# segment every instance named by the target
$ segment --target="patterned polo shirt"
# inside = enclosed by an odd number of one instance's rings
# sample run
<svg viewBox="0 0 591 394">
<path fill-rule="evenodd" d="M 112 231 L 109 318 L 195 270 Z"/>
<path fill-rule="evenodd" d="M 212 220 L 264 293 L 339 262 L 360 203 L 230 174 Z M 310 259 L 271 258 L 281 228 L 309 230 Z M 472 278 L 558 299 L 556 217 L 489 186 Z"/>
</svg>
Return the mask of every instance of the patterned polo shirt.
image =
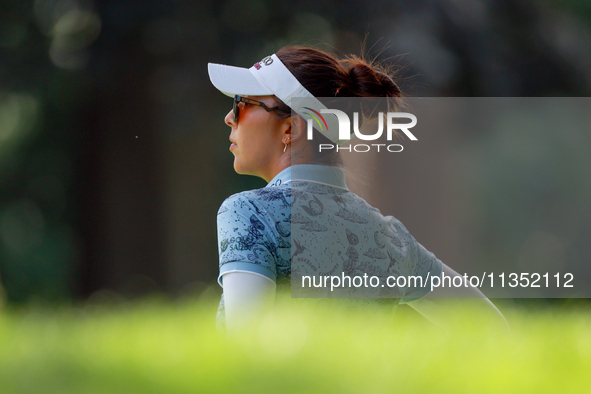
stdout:
<svg viewBox="0 0 591 394">
<path fill-rule="evenodd" d="M 428 292 L 427 280 L 423 286 L 383 286 L 388 276 L 419 276 L 424 279 L 441 275 L 442 264 L 435 256 L 416 241 L 400 221 L 391 216 L 385 216 L 347 188 L 343 171 L 336 167 L 306 164 L 290 166 L 281 172 L 264 188 L 235 194 L 224 201 L 219 210 L 217 218 L 219 258 L 219 284 L 223 286 L 223 275 L 230 272 L 247 272 L 262 276 L 276 283 L 278 293 L 288 291 L 293 277 L 292 295 L 302 297 L 399 298 L 403 303 L 422 297 Z M 379 285 L 359 287 L 348 285 L 333 289 L 329 286 L 305 289 L 300 286 L 301 277 L 322 278 L 326 276 L 352 277 L 365 275 L 379 278 Z M 218 314 L 218 323 L 224 320 L 223 295 Z"/>
</svg>

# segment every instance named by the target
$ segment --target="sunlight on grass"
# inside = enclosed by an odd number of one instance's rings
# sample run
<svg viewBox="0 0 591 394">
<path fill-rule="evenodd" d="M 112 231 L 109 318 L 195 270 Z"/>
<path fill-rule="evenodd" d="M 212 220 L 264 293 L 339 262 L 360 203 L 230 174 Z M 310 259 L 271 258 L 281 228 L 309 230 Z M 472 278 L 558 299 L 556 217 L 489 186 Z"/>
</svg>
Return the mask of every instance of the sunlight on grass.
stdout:
<svg viewBox="0 0 591 394">
<path fill-rule="evenodd" d="M 591 385 L 591 312 L 582 308 L 548 308 L 533 311 L 515 307 L 502 308 L 512 328 L 512 334 L 496 332 L 482 325 L 475 310 L 458 313 L 458 331 L 447 335 L 403 306 L 395 313 L 385 307 L 357 311 L 353 309 L 311 307 L 304 302 L 283 301 L 273 317 L 268 317 L 239 339 L 229 340 L 215 331 L 215 300 L 173 302 L 155 300 L 123 304 L 110 307 L 95 305 L 52 309 L 35 307 L 4 313 L 0 318 L 0 381 L 2 393 L 218 393 L 314 392 L 369 393 L 413 392 L 426 393 L 585 392 Z"/>
</svg>

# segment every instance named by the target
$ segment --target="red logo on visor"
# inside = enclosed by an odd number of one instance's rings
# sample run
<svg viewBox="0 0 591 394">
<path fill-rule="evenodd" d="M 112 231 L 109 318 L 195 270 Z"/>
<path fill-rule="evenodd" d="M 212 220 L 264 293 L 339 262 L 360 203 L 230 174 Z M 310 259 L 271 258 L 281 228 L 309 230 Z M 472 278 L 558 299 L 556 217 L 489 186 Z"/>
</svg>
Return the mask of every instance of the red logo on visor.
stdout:
<svg viewBox="0 0 591 394">
<path fill-rule="evenodd" d="M 262 66 L 261 66 L 260 62 L 258 62 L 254 64 L 254 67 L 258 70 L 260 70 Z"/>
</svg>

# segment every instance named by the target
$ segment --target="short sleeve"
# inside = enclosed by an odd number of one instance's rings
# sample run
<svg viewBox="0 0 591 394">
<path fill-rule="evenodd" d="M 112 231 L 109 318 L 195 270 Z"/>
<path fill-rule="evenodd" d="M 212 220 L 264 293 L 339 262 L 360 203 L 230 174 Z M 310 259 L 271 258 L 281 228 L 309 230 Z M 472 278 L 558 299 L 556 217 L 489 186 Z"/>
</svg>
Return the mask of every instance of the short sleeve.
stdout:
<svg viewBox="0 0 591 394">
<path fill-rule="evenodd" d="M 432 253 L 414 239 L 412 238 L 415 250 L 416 262 L 415 269 L 413 274 L 422 278 L 422 280 L 416 283 L 422 283 L 422 286 L 417 286 L 401 300 L 401 303 L 407 303 L 424 297 L 430 290 L 431 277 L 436 276 L 441 276 L 442 270 L 442 262 Z"/>
<path fill-rule="evenodd" d="M 231 272 L 249 272 L 263 276 L 275 282 L 277 277 L 276 266 L 277 245 L 265 212 L 255 201 L 242 194 L 237 194 L 230 197 L 223 202 L 217 214 L 218 249 L 219 255 L 219 270 L 218 283 L 222 286 L 222 275 Z"/>
</svg>

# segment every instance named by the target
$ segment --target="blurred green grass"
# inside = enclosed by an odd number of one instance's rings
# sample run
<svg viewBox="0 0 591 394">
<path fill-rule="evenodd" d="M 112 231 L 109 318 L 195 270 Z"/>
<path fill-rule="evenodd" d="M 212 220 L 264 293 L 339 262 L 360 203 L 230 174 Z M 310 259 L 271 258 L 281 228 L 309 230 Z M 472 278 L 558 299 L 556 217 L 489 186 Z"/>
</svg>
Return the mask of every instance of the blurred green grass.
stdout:
<svg viewBox="0 0 591 394">
<path fill-rule="evenodd" d="M 91 304 L 78 306 L 50 307 L 33 306 L 16 310 L 5 310 L 0 316 L 0 393 L 328 393 L 380 393 L 403 392 L 430 393 L 584 393 L 591 387 L 591 313 L 587 307 L 540 307 L 535 309 L 506 305 L 501 308 L 512 328 L 511 334 L 497 332 L 485 326 L 475 310 L 458 310 L 456 330 L 446 334 L 402 305 L 394 315 L 389 307 L 377 307 L 364 310 L 312 307 L 306 302 L 280 301 L 274 316 L 267 318 L 239 339 L 227 339 L 215 331 L 216 300 L 204 298 L 173 302 L 155 299 L 111 305 Z"/>
</svg>

